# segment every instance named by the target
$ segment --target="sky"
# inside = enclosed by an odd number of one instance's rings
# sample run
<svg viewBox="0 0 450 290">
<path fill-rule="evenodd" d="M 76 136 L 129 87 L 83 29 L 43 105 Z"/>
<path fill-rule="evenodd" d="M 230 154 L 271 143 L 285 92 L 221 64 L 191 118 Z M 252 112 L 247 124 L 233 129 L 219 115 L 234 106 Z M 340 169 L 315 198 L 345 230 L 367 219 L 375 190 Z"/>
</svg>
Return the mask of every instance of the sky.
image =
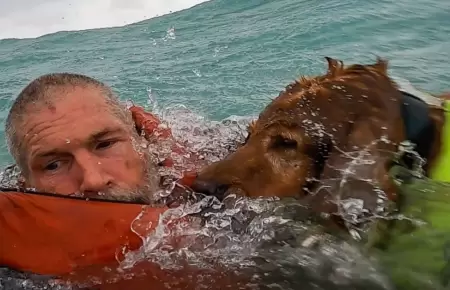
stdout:
<svg viewBox="0 0 450 290">
<path fill-rule="evenodd" d="M 137 22 L 157 16 L 189 8 L 193 6 L 206 1 L 207 0 L 0 0 L 0 39 L 9 38 L 32 38 L 59 31 L 68 31 L 98 28 L 121 26 Z"/>
</svg>

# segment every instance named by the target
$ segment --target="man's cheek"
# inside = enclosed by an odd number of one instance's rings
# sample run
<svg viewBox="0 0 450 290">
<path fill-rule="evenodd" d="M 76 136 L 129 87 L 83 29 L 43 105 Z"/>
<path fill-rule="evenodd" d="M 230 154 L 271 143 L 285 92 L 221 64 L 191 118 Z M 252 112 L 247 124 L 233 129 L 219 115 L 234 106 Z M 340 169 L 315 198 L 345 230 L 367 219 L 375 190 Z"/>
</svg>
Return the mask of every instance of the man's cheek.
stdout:
<svg viewBox="0 0 450 290">
<path fill-rule="evenodd" d="M 144 174 L 144 162 L 140 158 L 136 156 L 136 158 L 131 158 L 118 160 L 109 166 L 114 170 L 114 175 L 118 178 L 122 179 L 121 182 L 130 182 L 134 183 L 142 179 Z"/>
<path fill-rule="evenodd" d="M 45 178 L 36 178 L 34 187 L 39 191 L 62 194 L 72 194 L 78 191 L 78 186 L 74 185 L 75 181 L 70 178 L 69 179 L 67 175 L 66 178 L 57 177 Z"/>
</svg>

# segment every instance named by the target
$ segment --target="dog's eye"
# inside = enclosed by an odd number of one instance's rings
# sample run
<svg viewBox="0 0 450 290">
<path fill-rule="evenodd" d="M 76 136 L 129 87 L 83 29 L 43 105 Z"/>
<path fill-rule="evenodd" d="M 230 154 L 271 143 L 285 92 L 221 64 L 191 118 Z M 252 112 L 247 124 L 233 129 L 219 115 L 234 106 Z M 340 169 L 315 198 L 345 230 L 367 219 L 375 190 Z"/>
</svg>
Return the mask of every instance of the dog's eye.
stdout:
<svg viewBox="0 0 450 290">
<path fill-rule="evenodd" d="M 279 135 L 274 137 L 273 136 L 271 147 L 275 149 L 297 149 L 297 145 L 298 145 L 296 140 L 287 138 Z"/>
</svg>

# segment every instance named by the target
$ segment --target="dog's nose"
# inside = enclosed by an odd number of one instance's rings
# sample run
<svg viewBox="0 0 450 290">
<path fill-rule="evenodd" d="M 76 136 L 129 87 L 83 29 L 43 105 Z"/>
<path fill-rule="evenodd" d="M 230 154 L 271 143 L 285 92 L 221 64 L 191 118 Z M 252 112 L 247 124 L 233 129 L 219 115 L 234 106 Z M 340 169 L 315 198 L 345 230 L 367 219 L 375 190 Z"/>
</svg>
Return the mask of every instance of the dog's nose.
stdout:
<svg viewBox="0 0 450 290">
<path fill-rule="evenodd" d="M 198 178 L 193 181 L 191 188 L 196 192 L 211 196 L 215 196 L 219 199 L 223 199 L 229 187 L 229 185 L 218 183 L 218 182 L 199 179 Z"/>
</svg>

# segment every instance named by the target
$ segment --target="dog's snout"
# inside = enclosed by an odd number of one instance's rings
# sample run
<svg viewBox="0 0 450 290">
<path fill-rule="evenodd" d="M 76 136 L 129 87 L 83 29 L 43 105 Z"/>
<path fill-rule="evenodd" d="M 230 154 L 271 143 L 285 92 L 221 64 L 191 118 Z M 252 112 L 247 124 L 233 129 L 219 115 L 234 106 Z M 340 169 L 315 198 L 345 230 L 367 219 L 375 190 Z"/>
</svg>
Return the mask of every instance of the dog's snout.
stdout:
<svg viewBox="0 0 450 290">
<path fill-rule="evenodd" d="M 200 193 L 211 196 L 214 196 L 220 199 L 223 199 L 229 187 L 229 185 L 223 184 L 213 181 L 199 179 L 195 179 L 192 185 L 192 189 L 197 192 Z"/>
</svg>

